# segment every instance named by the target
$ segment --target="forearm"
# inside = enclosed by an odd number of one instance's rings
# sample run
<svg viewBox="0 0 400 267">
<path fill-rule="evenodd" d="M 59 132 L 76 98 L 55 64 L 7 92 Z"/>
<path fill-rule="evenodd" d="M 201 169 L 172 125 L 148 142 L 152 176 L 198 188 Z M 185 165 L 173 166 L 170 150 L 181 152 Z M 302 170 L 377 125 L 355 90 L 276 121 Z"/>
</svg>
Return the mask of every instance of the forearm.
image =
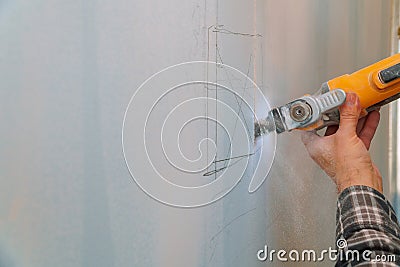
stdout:
<svg viewBox="0 0 400 267">
<path fill-rule="evenodd" d="M 349 263 L 353 266 L 382 266 L 399 266 L 400 262 L 400 228 L 394 211 L 388 200 L 379 192 L 367 186 L 351 186 L 343 191 L 340 195 L 338 201 L 337 217 L 336 240 L 343 239 L 348 244 L 344 248 L 339 250 L 339 254 L 346 255 L 347 252 L 354 251 L 358 251 L 359 260 L 344 256 L 343 258 L 338 257 L 337 266 L 345 266 Z M 376 264 L 371 262 L 376 259 L 383 259 L 382 254 L 386 258 L 390 255 L 395 255 L 390 258 L 391 263 L 388 262 Z M 394 263 L 392 257 L 396 258 Z"/>
</svg>

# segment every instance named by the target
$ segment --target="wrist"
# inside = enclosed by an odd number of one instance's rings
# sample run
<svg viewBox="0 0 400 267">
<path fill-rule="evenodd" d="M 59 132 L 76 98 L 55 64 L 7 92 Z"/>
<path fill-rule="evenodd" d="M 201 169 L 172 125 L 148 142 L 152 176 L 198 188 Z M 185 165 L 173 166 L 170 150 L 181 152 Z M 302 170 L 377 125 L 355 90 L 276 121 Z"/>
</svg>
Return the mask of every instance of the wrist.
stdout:
<svg viewBox="0 0 400 267">
<path fill-rule="evenodd" d="M 353 169 L 351 170 L 345 171 L 337 174 L 334 180 L 337 186 L 337 191 L 339 194 L 344 190 L 352 186 L 357 186 L 362 185 L 370 187 L 382 193 L 383 192 L 382 187 L 382 178 L 380 174 L 376 173 L 374 169 L 372 170 L 365 170 Z"/>
</svg>

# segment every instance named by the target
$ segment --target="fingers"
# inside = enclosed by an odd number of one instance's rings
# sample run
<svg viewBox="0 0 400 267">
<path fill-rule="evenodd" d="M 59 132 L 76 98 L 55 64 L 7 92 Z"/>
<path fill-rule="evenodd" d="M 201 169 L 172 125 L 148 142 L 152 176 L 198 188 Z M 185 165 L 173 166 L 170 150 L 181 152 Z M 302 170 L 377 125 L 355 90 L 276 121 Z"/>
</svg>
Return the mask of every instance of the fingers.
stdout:
<svg viewBox="0 0 400 267">
<path fill-rule="evenodd" d="M 356 129 L 356 133 L 359 134 L 360 134 L 361 131 L 364 127 L 367 116 L 362 117 L 361 119 L 359 119 Z"/>
<path fill-rule="evenodd" d="M 371 143 L 371 141 L 375 133 L 379 123 L 380 117 L 380 113 L 377 111 L 371 111 L 366 118 L 364 126 L 361 130 L 359 134 L 359 137 L 363 142 L 368 151 L 369 148 Z"/>
<path fill-rule="evenodd" d="M 349 92 L 347 94 L 345 103 L 340 107 L 340 119 L 339 130 L 340 132 L 352 134 L 350 133 L 356 133 L 357 126 L 360 113 L 361 110 L 358 96 L 355 93 Z"/>
</svg>

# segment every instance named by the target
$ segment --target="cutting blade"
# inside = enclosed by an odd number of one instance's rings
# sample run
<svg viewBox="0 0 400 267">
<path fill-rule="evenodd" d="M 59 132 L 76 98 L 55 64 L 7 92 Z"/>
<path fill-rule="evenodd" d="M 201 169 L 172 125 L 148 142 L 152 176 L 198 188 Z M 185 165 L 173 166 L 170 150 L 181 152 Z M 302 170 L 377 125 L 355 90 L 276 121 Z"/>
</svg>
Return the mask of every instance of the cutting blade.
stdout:
<svg viewBox="0 0 400 267">
<path fill-rule="evenodd" d="M 254 124 L 254 134 L 255 138 L 256 138 L 262 135 L 268 134 L 268 133 L 276 131 L 276 127 L 274 118 L 272 114 L 272 112 L 269 112 L 268 116 L 265 118 L 258 121 Z"/>
</svg>

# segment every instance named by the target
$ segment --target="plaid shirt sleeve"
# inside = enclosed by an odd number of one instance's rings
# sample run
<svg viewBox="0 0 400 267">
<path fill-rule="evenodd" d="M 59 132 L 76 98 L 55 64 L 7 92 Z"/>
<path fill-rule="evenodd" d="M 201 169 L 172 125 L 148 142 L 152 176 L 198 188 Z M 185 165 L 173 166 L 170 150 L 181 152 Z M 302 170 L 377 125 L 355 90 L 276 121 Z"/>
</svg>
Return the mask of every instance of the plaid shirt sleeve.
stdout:
<svg viewBox="0 0 400 267">
<path fill-rule="evenodd" d="M 337 202 L 336 229 L 336 245 L 338 252 L 336 266 L 400 266 L 400 229 L 396 215 L 389 201 L 379 192 L 374 189 L 367 186 L 358 185 L 347 188 L 340 194 Z M 358 253 L 359 257 L 357 258 L 354 252 Z"/>
</svg>

